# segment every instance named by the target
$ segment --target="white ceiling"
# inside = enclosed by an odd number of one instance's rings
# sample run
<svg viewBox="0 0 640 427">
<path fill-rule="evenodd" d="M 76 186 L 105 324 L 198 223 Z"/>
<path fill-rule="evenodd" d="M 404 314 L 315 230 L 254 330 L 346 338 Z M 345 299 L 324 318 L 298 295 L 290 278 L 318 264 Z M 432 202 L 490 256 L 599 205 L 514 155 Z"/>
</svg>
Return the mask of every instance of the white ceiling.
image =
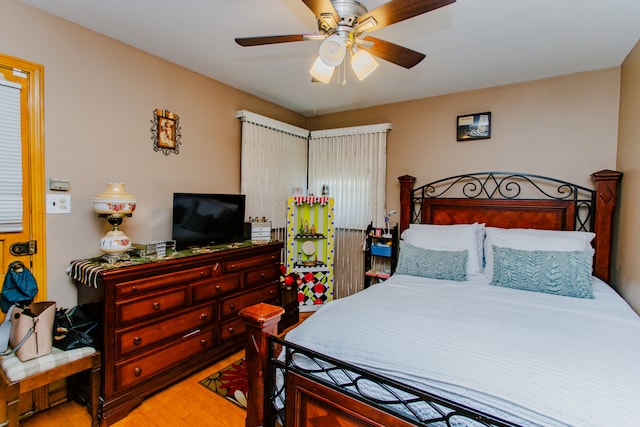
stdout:
<svg viewBox="0 0 640 427">
<path fill-rule="evenodd" d="M 640 37 L 640 0 L 458 0 L 453 4 L 373 32 L 373 36 L 426 54 L 426 60 L 409 70 L 382 60 L 378 69 L 361 83 L 348 69 L 346 85 L 312 83 L 308 70 L 317 56 L 320 40 L 253 47 L 242 47 L 233 42 L 235 37 L 312 33 L 318 29 L 312 12 L 299 0 L 22 0 L 26 3 L 254 95 L 308 116 L 415 99 L 620 65 Z M 371 11 L 386 0 L 359 0 Z"/>
</svg>

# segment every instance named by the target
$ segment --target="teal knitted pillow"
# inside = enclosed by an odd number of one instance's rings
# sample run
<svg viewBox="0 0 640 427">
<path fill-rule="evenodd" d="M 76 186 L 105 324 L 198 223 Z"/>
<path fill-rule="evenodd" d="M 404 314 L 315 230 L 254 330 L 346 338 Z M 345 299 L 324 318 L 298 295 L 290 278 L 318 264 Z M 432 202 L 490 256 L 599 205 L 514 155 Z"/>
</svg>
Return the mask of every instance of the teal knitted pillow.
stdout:
<svg viewBox="0 0 640 427">
<path fill-rule="evenodd" d="M 594 298 L 592 291 L 591 278 L 592 271 L 593 249 L 582 251 L 530 251 L 499 247 L 500 246 L 492 246 L 494 258 L 493 279 L 491 283 L 493 285 L 516 289 L 560 295 L 579 298 Z"/>
<path fill-rule="evenodd" d="M 462 281 L 466 281 L 466 268 L 468 256 L 468 250 L 458 251 L 444 251 L 425 249 L 414 246 L 400 240 L 399 257 L 395 273 L 402 274 L 447 280 Z"/>
</svg>

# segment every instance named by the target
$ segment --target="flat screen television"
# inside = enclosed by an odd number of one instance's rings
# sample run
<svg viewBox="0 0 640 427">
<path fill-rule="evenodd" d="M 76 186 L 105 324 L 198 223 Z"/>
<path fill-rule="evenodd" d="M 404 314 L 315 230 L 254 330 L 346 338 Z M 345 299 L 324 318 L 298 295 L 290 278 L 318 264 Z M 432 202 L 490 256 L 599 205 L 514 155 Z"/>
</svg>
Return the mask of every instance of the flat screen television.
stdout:
<svg viewBox="0 0 640 427">
<path fill-rule="evenodd" d="M 235 194 L 174 193 L 173 202 L 172 239 L 176 241 L 177 250 L 181 250 L 191 247 L 204 246 L 245 241 L 244 230 L 245 195 Z"/>
</svg>

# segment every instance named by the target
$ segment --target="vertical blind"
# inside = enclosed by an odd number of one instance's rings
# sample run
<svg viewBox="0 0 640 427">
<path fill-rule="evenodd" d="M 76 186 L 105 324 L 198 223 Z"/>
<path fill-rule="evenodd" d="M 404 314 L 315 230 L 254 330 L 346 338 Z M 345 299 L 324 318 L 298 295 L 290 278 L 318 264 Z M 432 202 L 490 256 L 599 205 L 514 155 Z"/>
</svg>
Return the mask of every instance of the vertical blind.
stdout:
<svg viewBox="0 0 640 427">
<path fill-rule="evenodd" d="M 17 232 L 22 231 L 23 227 L 22 221 L 23 213 L 22 184 L 22 152 L 20 119 L 20 97 L 21 85 L 0 78 L 0 232 Z"/>
<path fill-rule="evenodd" d="M 309 146 L 309 185 L 313 188 L 327 185 L 331 196 L 335 198 L 335 225 L 336 235 L 335 244 L 336 252 L 334 270 L 334 289 L 336 298 L 347 296 L 362 290 L 364 286 L 364 259 L 362 250 L 365 230 L 370 222 L 379 227 L 384 225 L 386 169 L 386 133 L 392 128 L 390 123 L 316 131 L 311 132 Z"/>
<path fill-rule="evenodd" d="M 247 111 L 237 111 L 236 116 L 242 120 L 241 185 L 241 192 L 246 195 L 246 217 L 267 217 L 276 233 L 283 233 L 286 226 L 286 213 L 287 199 L 292 193 L 292 187 L 306 187 L 308 131 L 303 129 Z M 275 237 L 284 240 L 284 235 Z"/>
<path fill-rule="evenodd" d="M 357 229 L 364 230 L 371 221 L 378 226 L 384 225 L 386 168 L 386 135 L 392 125 L 382 124 L 315 131 L 311 132 L 309 147 L 309 180 L 311 188 L 328 185 L 330 193 L 335 199 L 335 224 L 337 228 Z"/>
</svg>

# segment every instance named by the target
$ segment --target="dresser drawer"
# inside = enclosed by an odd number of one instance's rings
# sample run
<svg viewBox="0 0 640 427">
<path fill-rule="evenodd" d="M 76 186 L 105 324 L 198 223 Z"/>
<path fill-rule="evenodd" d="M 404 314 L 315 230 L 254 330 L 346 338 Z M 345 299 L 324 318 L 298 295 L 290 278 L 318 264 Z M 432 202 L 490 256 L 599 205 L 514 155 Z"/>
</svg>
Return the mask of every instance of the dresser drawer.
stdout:
<svg viewBox="0 0 640 427">
<path fill-rule="evenodd" d="M 161 275 L 121 283 L 117 284 L 115 292 L 116 298 L 128 297 L 142 294 L 146 292 L 152 291 L 166 287 L 210 277 L 213 275 L 213 268 L 210 266 L 197 268 Z"/>
<path fill-rule="evenodd" d="M 143 326 L 131 328 L 120 332 L 116 332 L 116 359 L 119 360 L 137 351 L 143 350 L 170 337 L 182 334 L 184 335 L 213 324 L 216 318 L 216 307 L 213 303 L 205 306 L 199 307 L 183 313 Z"/>
<path fill-rule="evenodd" d="M 157 374 L 160 374 L 172 366 L 176 365 L 185 360 L 212 347 L 215 343 L 215 330 L 209 330 L 203 333 L 194 335 L 178 340 L 173 344 L 162 349 L 146 355 L 137 359 L 116 365 L 115 373 L 116 379 L 116 388 L 120 390 L 127 387 L 133 386 L 144 381 Z"/>
<path fill-rule="evenodd" d="M 192 299 L 194 303 L 200 302 L 212 299 L 224 294 L 241 289 L 241 273 L 235 273 L 233 274 L 227 274 L 218 278 L 210 279 L 199 282 L 192 285 Z"/>
<path fill-rule="evenodd" d="M 223 319 L 235 314 L 243 308 L 257 303 L 277 300 L 279 295 L 279 283 L 274 283 L 274 284 L 253 290 L 242 294 L 221 299 L 220 317 Z"/>
<path fill-rule="evenodd" d="M 279 281 L 279 277 L 280 271 L 277 265 L 266 265 L 259 268 L 249 270 L 245 272 L 244 280 L 244 284 L 245 288 L 257 287 L 265 285 L 275 281 Z"/>
<path fill-rule="evenodd" d="M 239 259 L 232 261 L 228 261 L 224 263 L 224 272 L 234 272 L 245 269 L 255 267 L 262 264 L 278 264 L 280 261 L 280 252 L 276 253 L 273 253 Z"/>
<path fill-rule="evenodd" d="M 122 303 L 116 303 L 116 327 L 149 316 L 155 316 L 181 308 L 186 306 L 188 302 L 188 286 L 183 286 L 162 292 L 146 297 L 130 300 Z"/>
<path fill-rule="evenodd" d="M 222 323 L 219 328 L 219 334 L 218 334 L 221 344 L 229 340 L 243 336 L 245 329 L 245 322 L 239 317 L 237 317 L 232 320 Z"/>
</svg>

